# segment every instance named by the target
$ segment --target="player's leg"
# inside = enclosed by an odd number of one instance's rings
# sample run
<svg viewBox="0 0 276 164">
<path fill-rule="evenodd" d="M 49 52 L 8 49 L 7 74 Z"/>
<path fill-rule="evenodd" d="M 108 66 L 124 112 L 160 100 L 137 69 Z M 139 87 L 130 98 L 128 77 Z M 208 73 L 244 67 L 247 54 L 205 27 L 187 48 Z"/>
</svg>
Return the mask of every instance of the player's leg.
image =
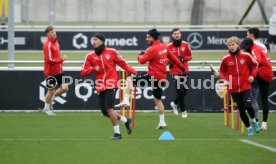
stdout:
<svg viewBox="0 0 276 164">
<path fill-rule="evenodd" d="M 109 118 L 109 116 L 106 110 L 105 103 L 105 92 L 107 91 L 103 91 L 99 92 L 98 99 L 99 97 L 99 104 L 101 111 L 103 115 L 104 116 Z"/>
<path fill-rule="evenodd" d="M 45 103 L 43 111 L 44 113 L 50 116 L 55 115 L 51 110 L 51 101 L 55 91 L 54 86 L 56 85 L 56 81 L 52 79 L 48 78 L 46 78 L 46 87 L 48 88 L 45 98 Z"/>
<path fill-rule="evenodd" d="M 262 130 L 267 130 L 267 121 L 269 112 L 268 103 L 268 91 L 270 83 L 269 83 L 266 81 L 259 78 L 258 80 L 260 85 L 260 91 L 262 103 L 263 111 L 263 121 L 261 127 Z"/>
<path fill-rule="evenodd" d="M 258 104 L 257 97 L 258 99 L 259 86 L 256 80 L 255 80 L 252 85 L 252 90 L 251 88 L 252 96 L 252 105 L 255 115 L 256 120 L 258 123 L 259 104 L 258 106 Z"/>
<path fill-rule="evenodd" d="M 55 90 L 53 89 L 48 89 L 45 97 L 45 104 L 44 109 L 49 109 L 50 108 L 51 100 L 54 94 Z"/>
<path fill-rule="evenodd" d="M 179 88 L 178 99 L 181 112 L 182 119 L 183 118 L 187 118 L 187 112 L 185 108 L 185 98 L 187 91 L 188 87 L 187 89 L 187 76 L 185 75 L 186 76 L 181 76 L 180 82 L 182 83 L 180 85 L 179 83 Z"/>
<path fill-rule="evenodd" d="M 133 87 L 133 82 L 132 77 L 127 77 L 126 81 L 126 85 L 124 89 L 124 96 L 122 102 L 121 102 L 113 107 L 125 107 L 130 106 L 130 102 L 129 97 L 130 99 L 130 93 L 131 93 L 133 88 L 132 85 Z"/>
<path fill-rule="evenodd" d="M 258 133 L 260 132 L 260 128 L 258 123 L 255 117 L 255 113 L 253 108 L 252 105 L 252 92 L 249 90 L 245 90 L 247 91 L 244 91 L 241 93 L 242 97 L 243 104 L 245 108 L 247 111 L 247 112 L 251 119 L 252 124 L 253 122 L 254 130 Z"/>
<path fill-rule="evenodd" d="M 68 84 L 61 84 L 59 88 L 55 91 L 54 95 L 55 97 L 59 96 L 64 93 L 67 92 L 68 92 L 69 88 L 68 90 Z"/>
<path fill-rule="evenodd" d="M 50 108 L 51 104 L 51 101 L 55 91 L 54 89 L 48 89 L 47 93 L 45 97 L 45 103 L 43 111 L 44 113 L 50 116 L 52 116 L 57 115 L 51 111 L 51 106 Z"/>
<path fill-rule="evenodd" d="M 159 115 L 159 123 L 156 129 L 163 129 L 167 126 L 165 120 L 164 106 L 161 98 L 162 96 L 162 92 L 163 92 L 162 88 L 163 84 L 157 81 L 154 82 L 153 91 L 154 101 L 158 111 Z"/>
<path fill-rule="evenodd" d="M 174 86 L 177 94 L 176 99 L 175 97 L 174 101 L 171 102 L 170 105 L 174 114 L 177 115 L 178 115 L 178 112 L 177 105 L 179 101 L 178 102 L 180 92 L 180 88 L 179 90 L 177 83 L 178 76 L 177 75 L 173 75 L 172 77 L 173 83 Z"/>
<path fill-rule="evenodd" d="M 66 78 L 63 78 L 64 76 L 63 72 L 62 74 L 56 75 L 55 77 L 57 81 L 57 83 L 59 87 L 55 92 L 54 95 L 55 97 L 59 96 L 64 93 L 68 91 L 68 84 L 63 80 Z"/>
<path fill-rule="evenodd" d="M 105 99 L 105 103 L 108 108 L 112 107 L 113 109 L 114 104 L 116 89 L 108 89 L 107 91 L 106 89 L 106 94 L 104 95 L 106 95 Z M 127 130 L 127 133 L 130 134 L 131 134 L 132 130 L 131 125 L 131 121 L 132 121 L 131 119 L 121 115 L 120 116 L 117 112 L 117 120 L 122 122 L 124 123 Z"/>
<path fill-rule="evenodd" d="M 55 77 L 57 81 L 57 85 L 58 87 L 53 96 L 51 100 L 51 110 L 53 110 L 53 102 L 55 98 L 56 97 L 57 97 L 68 91 L 68 85 L 65 81 L 64 82 L 62 77 L 65 75 L 63 73 L 61 74 L 55 76 Z"/>
<path fill-rule="evenodd" d="M 105 108 L 107 112 L 113 126 L 114 132 L 114 136 L 112 138 L 113 140 L 117 140 L 121 139 L 120 127 L 119 126 L 118 116 L 116 112 L 113 108 L 114 104 L 115 89 L 109 89 L 105 91 Z"/>
<path fill-rule="evenodd" d="M 242 121 L 247 128 L 248 132 L 248 136 L 252 136 L 253 134 L 253 130 L 250 124 L 248 117 L 246 113 L 246 110 L 244 106 L 242 98 L 242 94 L 240 93 L 231 93 L 231 95 L 235 103 L 236 101 L 237 105 L 238 110 L 239 108 L 240 113 L 240 117 Z"/>
<path fill-rule="evenodd" d="M 133 87 L 133 85 L 136 85 L 136 87 L 138 83 L 139 86 L 137 87 L 140 87 L 145 86 L 145 82 L 148 82 L 151 77 L 148 74 L 144 73 L 142 74 L 140 74 L 136 76 L 131 76 L 127 77 L 126 82 L 126 86 L 124 92 L 125 93 L 123 99 L 123 101 L 113 107 L 125 107 L 130 106 L 130 93 L 132 93 Z"/>
<path fill-rule="evenodd" d="M 111 138 L 114 140 L 118 140 L 122 138 L 121 136 L 120 129 L 118 122 L 117 115 L 116 111 L 112 108 L 110 108 L 106 109 L 106 110 L 108 114 L 110 119 L 113 126 L 114 132 L 114 136 Z"/>
</svg>

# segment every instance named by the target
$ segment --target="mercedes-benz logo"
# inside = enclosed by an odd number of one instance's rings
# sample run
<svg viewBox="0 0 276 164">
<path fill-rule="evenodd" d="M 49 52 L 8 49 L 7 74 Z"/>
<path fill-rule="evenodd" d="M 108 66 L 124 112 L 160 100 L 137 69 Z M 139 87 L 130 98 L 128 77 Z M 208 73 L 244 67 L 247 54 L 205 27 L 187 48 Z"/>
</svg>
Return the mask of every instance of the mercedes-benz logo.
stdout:
<svg viewBox="0 0 276 164">
<path fill-rule="evenodd" d="M 46 87 L 49 89 L 54 89 L 56 87 L 57 83 L 57 81 L 55 77 L 53 76 L 49 76 L 45 78 L 46 83 Z"/>
<path fill-rule="evenodd" d="M 187 38 L 187 42 L 189 43 L 191 48 L 193 49 L 197 49 L 201 47 L 203 43 L 203 38 L 201 34 L 199 33 L 194 33 L 196 32 L 189 34 Z"/>
</svg>

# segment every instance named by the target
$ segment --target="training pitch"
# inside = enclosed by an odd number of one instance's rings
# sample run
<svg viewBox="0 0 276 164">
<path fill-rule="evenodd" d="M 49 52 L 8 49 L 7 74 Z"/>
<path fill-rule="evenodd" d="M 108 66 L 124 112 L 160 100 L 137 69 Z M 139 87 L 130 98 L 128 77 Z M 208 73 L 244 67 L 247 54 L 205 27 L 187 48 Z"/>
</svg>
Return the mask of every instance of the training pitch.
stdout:
<svg viewBox="0 0 276 164">
<path fill-rule="evenodd" d="M 123 139 L 119 141 L 113 141 L 109 138 L 113 135 L 113 130 L 110 121 L 102 116 L 98 113 L 57 113 L 57 116 L 51 117 L 39 112 L 32 113 L 0 113 L 0 152 L 1 156 L 0 161 L 1 164 L 13 164 L 17 163 L 32 164 L 50 164 L 55 163 L 78 164 L 103 164 L 107 163 L 130 164 L 139 164 L 143 163 L 156 164 L 178 164 L 189 163 L 193 164 L 202 163 L 218 164 L 225 163 L 233 164 L 234 163 L 266 164 L 275 162 L 276 158 L 276 113 L 270 113 L 268 120 L 268 130 L 248 138 L 246 129 L 244 134 L 239 131 L 225 127 L 223 123 L 223 113 L 189 113 L 188 118 L 184 119 L 171 113 L 166 113 L 166 120 L 168 127 L 164 130 L 156 130 L 155 128 L 159 120 L 157 113 L 137 113 L 136 118 L 135 127 L 131 135 L 127 135 L 124 125 L 120 122 L 120 126 Z M 174 136 L 176 140 L 170 141 L 160 141 L 158 139 L 165 130 L 170 132 Z"/>
</svg>

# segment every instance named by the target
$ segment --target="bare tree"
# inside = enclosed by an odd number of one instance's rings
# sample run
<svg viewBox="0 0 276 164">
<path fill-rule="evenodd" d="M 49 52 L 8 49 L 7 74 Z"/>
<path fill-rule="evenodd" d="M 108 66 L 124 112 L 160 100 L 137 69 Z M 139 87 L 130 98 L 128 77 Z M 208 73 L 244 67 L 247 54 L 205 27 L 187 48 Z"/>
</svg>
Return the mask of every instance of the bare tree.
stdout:
<svg viewBox="0 0 276 164">
<path fill-rule="evenodd" d="M 193 3 L 192 9 L 191 20 L 191 25 L 202 25 L 203 23 L 204 6 L 204 4 L 205 1 L 204 0 L 194 0 Z"/>
</svg>

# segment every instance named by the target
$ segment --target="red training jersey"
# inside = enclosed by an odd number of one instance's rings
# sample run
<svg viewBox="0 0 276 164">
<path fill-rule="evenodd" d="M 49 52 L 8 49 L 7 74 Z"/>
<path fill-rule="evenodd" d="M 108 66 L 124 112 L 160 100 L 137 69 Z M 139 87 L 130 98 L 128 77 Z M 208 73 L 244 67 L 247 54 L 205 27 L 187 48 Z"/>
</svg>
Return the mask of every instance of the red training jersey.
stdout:
<svg viewBox="0 0 276 164">
<path fill-rule="evenodd" d="M 131 73 L 132 74 L 137 74 L 136 70 L 132 67 L 127 64 L 126 62 L 116 50 L 111 48 L 104 48 L 101 55 L 97 55 L 94 51 L 91 53 L 86 55 L 85 61 L 83 67 L 81 71 L 81 76 L 87 76 L 95 72 L 96 76 L 96 90 L 98 93 L 105 90 L 110 89 L 118 88 L 118 77 L 116 69 L 116 64 L 117 64 L 125 70 Z M 98 71 L 96 70 L 98 67 Z"/>
<path fill-rule="evenodd" d="M 173 75 L 187 74 L 189 73 L 188 60 L 189 62 L 192 58 L 192 55 L 190 47 L 188 43 L 184 41 L 183 40 L 179 47 L 177 47 L 171 42 L 167 45 L 169 49 L 172 53 L 174 56 L 178 57 L 182 57 L 186 60 L 185 61 L 181 63 L 183 64 L 185 68 L 185 72 L 183 74 L 181 70 L 178 66 L 172 65 L 172 67 L 170 69 L 170 74 Z"/>
<path fill-rule="evenodd" d="M 258 70 L 258 64 L 256 60 L 248 53 L 243 51 L 240 51 L 239 53 L 235 55 L 227 54 L 223 57 L 220 67 L 220 78 L 229 82 L 229 91 L 232 93 L 238 93 L 251 89 L 251 84 L 248 80 L 249 76 L 253 76 L 255 78 L 257 74 Z M 250 66 L 252 69 L 251 74 L 250 71 Z"/>
<path fill-rule="evenodd" d="M 183 66 L 181 62 L 179 61 L 177 57 L 173 55 L 167 46 L 167 45 L 160 43 L 160 41 L 159 40 L 155 40 L 149 48 L 148 47 L 144 55 L 139 55 L 138 58 L 138 62 L 141 64 L 146 64 L 144 63 L 148 62 L 148 74 L 158 80 L 164 80 L 167 78 L 166 73 L 167 64 L 170 60 L 171 61 L 179 67 Z"/>
<path fill-rule="evenodd" d="M 259 67 L 258 76 L 262 79 L 270 83 L 272 82 L 273 76 L 273 72 L 272 65 L 270 61 L 270 59 L 267 52 L 264 48 L 254 43 L 252 47 L 251 48 L 251 53 L 254 58 L 255 58 L 259 65 L 258 65 Z"/>
<path fill-rule="evenodd" d="M 44 75 L 47 76 L 54 76 L 63 73 L 62 65 L 64 60 L 60 57 L 60 49 L 57 37 L 56 39 L 54 39 L 48 38 L 44 45 L 43 44 L 44 58 Z"/>
</svg>

